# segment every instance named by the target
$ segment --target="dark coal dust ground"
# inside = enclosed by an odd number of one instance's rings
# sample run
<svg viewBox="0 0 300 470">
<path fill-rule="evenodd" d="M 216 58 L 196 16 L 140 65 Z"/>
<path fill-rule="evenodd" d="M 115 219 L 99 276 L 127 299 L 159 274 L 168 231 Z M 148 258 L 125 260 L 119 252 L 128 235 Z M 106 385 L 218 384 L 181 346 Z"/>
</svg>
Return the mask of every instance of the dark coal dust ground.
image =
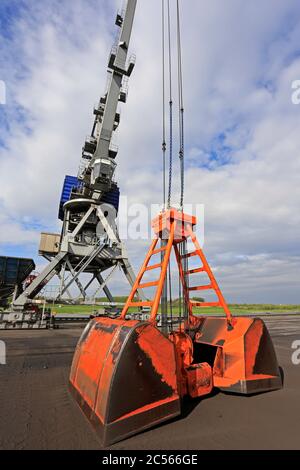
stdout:
<svg viewBox="0 0 300 470">
<path fill-rule="evenodd" d="M 0 340 L 5 341 L 7 349 L 7 365 L 0 365 L 0 449 L 101 449 L 97 436 L 70 395 L 68 389 L 68 376 L 75 346 L 81 332 L 80 328 L 38 331 L 0 331 Z M 211 449 L 300 449 L 300 433 L 299 429 L 300 409 L 300 365 L 293 365 L 291 358 L 293 351 L 291 346 L 294 340 L 300 340 L 300 315 L 289 315 L 280 317 L 269 317 L 266 322 L 273 338 L 280 364 L 284 370 L 285 380 L 284 390 L 248 397 L 225 395 L 221 393 L 186 405 L 181 419 L 170 422 L 114 445 L 111 449 L 153 449 L 157 450 L 178 449 L 182 450 Z"/>
</svg>

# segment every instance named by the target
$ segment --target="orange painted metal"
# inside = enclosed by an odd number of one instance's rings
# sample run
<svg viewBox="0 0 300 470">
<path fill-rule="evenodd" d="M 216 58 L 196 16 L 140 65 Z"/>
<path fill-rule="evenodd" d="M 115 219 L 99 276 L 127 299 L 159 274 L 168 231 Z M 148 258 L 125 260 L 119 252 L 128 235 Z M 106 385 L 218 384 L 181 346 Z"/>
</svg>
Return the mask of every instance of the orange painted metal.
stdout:
<svg viewBox="0 0 300 470">
<path fill-rule="evenodd" d="M 228 306 L 215 278 L 211 269 L 201 248 L 196 236 L 193 231 L 192 226 L 189 225 L 187 228 L 188 233 L 196 249 L 196 251 L 202 263 L 202 267 L 207 274 L 209 278 L 211 283 L 211 287 L 214 291 L 218 297 L 219 305 L 225 312 L 228 324 L 232 326 L 233 320 L 231 313 Z"/>
<path fill-rule="evenodd" d="M 133 302 L 129 303 L 129 307 L 151 307 L 153 304 L 153 302 L 147 301 L 135 301 L 137 302 Z"/>
<path fill-rule="evenodd" d="M 192 251 L 194 252 L 187 253 L 182 256 L 182 259 L 185 259 L 193 257 L 198 255 L 198 252 L 196 251 Z"/>
<path fill-rule="evenodd" d="M 210 303 L 195 303 L 190 300 L 188 291 L 192 291 L 213 290 L 219 301 L 215 302 L 211 305 L 220 307 L 224 310 L 229 325 L 232 326 L 233 320 L 231 313 L 216 280 L 194 233 L 193 229 L 197 221 L 195 217 L 188 215 L 173 208 L 166 211 L 162 212 L 153 220 L 152 225 L 156 236 L 152 243 L 130 294 L 121 314 L 121 318 L 125 318 L 129 308 L 133 306 L 132 301 L 137 292 L 138 288 L 145 287 L 157 286 L 152 302 L 150 319 L 151 323 L 156 321 L 157 315 L 172 249 L 174 249 L 186 303 L 188 307 L 189 315 L 192 315 L 192 309 L 196 306 L 204 307 L 211 306 Z M 163 262 L 154 266 L 161 268 L 160 279 L 153 282 L 141 283 L 145 272 L 152 268 L 149 264 L 152 257 L 165 250 Z M 185 281 L 185 276 L 199 272 L 205 272 L 211 284 L 205 285 L 194 286 L 188 288 Z M 183 273 L 182 260 L 191 256 L 198 256 L 201 263 L 201 267 Z M 195 251 L 180 256 L 177 244 L 190 238 L 195 246 Z M 156 248 L 157 244 L 159 238 L 168 240 L 166 245 L 160 248 Z"/>
<path fill-rule="evenodd" d="M 160 253 L 166 250 L 166 247 L 164 246 L 160 248 L 153 251 L 152 254 L 153 255 L 159 254 Z"/>
<path fill-rule="evenodd" d="M 183 269 L 181 259 L 182 261 L 177 245 L 175 245 L 174 248 L 177 263 L 180 279 L 183 289 L 183 293 L 185 302 L 187 306 L 189 314 L 190 319 L 193 315 L 192 308 L 192 304 L 189 297 L 189 293 L 184 272 Z"/>
<path fill-rule="evenodd" d="M 175 222 L 176 226 L 176 230 L 174 232 L 174 240 L 179 242 L 190 236 L 186 228 L 195 226 L 197 221 L 195 217 L 184 213 L 174 208 L 171 208 L 166 211 L 161 212 L 157 217 L 153 219 L 152 223 L 152 227 L 156 236 L 162 238 L 162 235 L 166 240 L 168 232 L 170 234 Z"/>
<path fill-rule="evenodd" d="M 200 268 L 192 269 L 185 272 L 184 274 L 186 274 L 186 275 L 198 273 L 205 272 L 205 268 L 203 267 Z"/>
<path fill-rule="evenodd" d="M 212 368 L 208 363 L 204 362 L 203 363 L 193 364 L 189 367 L 188 367 L 186 371 L 188 387 L 188 393 L 190 397 L 195 398 L 206 395 L 210 394 L 213 388 L 213 381 Z"/>
<path fill-rule="evenodd" d="M 158 238 L 155 238 L 152 242 L 150 248 L 144 261 L 140 271 L 135 281 L 131 291 L 128 297 L 124 307 L 121 314 L 121 318 L 125 319 L 128 309 L 133 305 L 131 305 L 136 294 L 140 283 L 144 274 L 145 270 L 148 266 L 148 264 L 155 250 L 158 240 Z M 139 305 L 142 306 L 144 305 Z"/>
<path fill-rule="evenodd" d="M 149 263 L 153 255 L 157 254 L 163 251 L 165 251 L 163 262 L 161 264 L 161 273 L 158 281 L 154 281 L 154 283 L 145 283 L 144 287 L 156 285 L 157 287 L 151 306 L 150 321 L 155 323 L 164 284 L 168 266 L 177 226 L 175 218 L 171 220 L 164 217 L 162 219 L 158 219 L 157 225 L 157 229 L 165 230 L 167 224 L 169 228 L 168 240 L 167 245 L 159 249 L 155 249 L 157 244 L 158 238 L 154 239 L 135 282 L 132 288 L 131 292 L 123 309 L 121 314 L 121 318 L 125 318 L 129 308 L 132 306 L 132 301 L 141 285 L 140 284 L 145 272 L 149 266 Z"/>
<path fill-rule="evenodd" d="M 212 391 L 213 385 L 213 380 L 212 367 L 208 364 L 203 362 L 201 363 L 195 363 L 194 358 L 194 345 L 190 335 L 181 331 L 179 332 L 174 332 L 170 334 L 170 338 L 173 342 L 175 346 L 178 369 L 177 367 L 178 384 L 181 397 L 188 395 L 193 398 L 194 398 L 208 394 Z"/>
<path fill-rule="evenodd" d="M 207 356 L 213 369 L 213 386 L 225 391 L 229 391 L 233 393 L 248 394 L 274 390 L 282 387 L 282 382 L 275 351 L 270 337 L 264 322 L 259 318 L 236 317 L 233 329 L 229 329 L 226 319 L 221 317 L 203 317 L 198 319 L 198 325 L 194 324 L 195 333 L 194 342 L 194 350 L 201 351 L 202 358 Z"/>
<path fill-rule="evenodd" d="M 181 397 L 188 395 L 188 386 L 187 382 L 186 369 L 192 364 L 193 360 L 193 341 L 189 335 L 182 331 L 174 331 L 169 335 L 170 340 L 174 343 L 177 363 L 177 377 L 179 392 Z"/>
<path fill-rule="evenodd" d="M 154 296 L 154 300 L 153 305 L 151 310 L 150 319 L 151 322 L 155 322 L 156 320 L 158 310 L 165 281 L 166 276 L 170 258 L 171 252 L 173 246 L 175 233 L 177 225 L 175 220 L 173 220 L 170 229 L 169 238 L 166 247 L 164 257 L 162 263 L 161 272 L 158 286 L 156 292 Z"/>
<path fill-rule="evenodd" d="M 159 283 L 159 281 L 152 281 L 150 282 L 144 283 L 139 285 L 138 288 L 140 289 L 144 289 L 148 287 L 153 287 L 158 285 Z"/>
<path fill-rule="evenodd" d="M 213 288 L 212 284 L 210 284 L 208 285 L 197 286 L 189 287 L 188 290 L 191 291 L 208 290 L 213 289 Z"/>
<path fill-rule="evenodd" d="M 181 399 L 186 396 L 194 398 L 210 394 L 214 387 L 224 391 L 248 395 L 282 388 L 282 381 L 274 348 L 266 327 L 262 320 L 244 317 L 233 318 L 210 267 L 193 231 L 197 219 L 172 209 L 158 215 L 152 223 L 155 236 L 121 314 L 118 319 L 104 318 L 93 319 L 85 329 L 75 351 L 70 376 L 70 386 L 73 394 L 87 416 L 97 430 L 104 445 L 108 445 L 176 416 L 181 413 Z M 188 308 L 188 318 L 183 321 L 168 335 L 162 333 L 156 325 L 158 311 L 172 250 L 174 250 L 185 301 Z M 151 307 L 149 321 L 130 320 L 127 316 L 128 309 L 134 307 Z M 213 290 L 218 300 L 214 302 L 195 302 L 190 299 L 190 291 Z M 199 316 L 193 315 L 193 307 L 222 307 L 225 317 Z M 197 273 L 206 273 L 209 284 L 188 287 L 187 277 Z M 142 287 L 155 287 L 153 298 L 143 302 L 136 300 L 137 290 Z M 196 250 L 181 257 L 178 243 L 190 238 Z M 182 264 L 183 258 L 198 257 L 201 267 L 184 271 Z M 154 281 L 142 282 L 144 273 L 160 268 L 160 277 Z M 150 264 L 152 257 L 164 251 L 162 263 Z M 164 246 L 157 248 L 158 239 L 168 239 Z"/>
<path fill-rule="evenodd" d="M 147 271 L 160 268 L 162 267 L 162 263 L 157 263 L 159 264 L 156 264 L 149 266 L 146 268 L 145 267 L 145 271 Z"/>
<path fill-rule="evenodd" d="M 177 384 L 177 367 L 174 344 L 167 338 L 152 324 L 145 322 L 105 318 L 94 318 L 83 333 L 75 352 L 70 375 L 70 386 L 73 394 L 90 421 L 95 426 L 103 445 L 108 445 L 180 414 L 181 410 L 180 397 Z"/>
<path fill-rule="evenodd" d="M 209 307 L 218 307 L 220 306 L 219 302 L 202 302 L 192 301 L 191 303 L 193 307 L 202 307 L 200 308 Z"/>
</svg>

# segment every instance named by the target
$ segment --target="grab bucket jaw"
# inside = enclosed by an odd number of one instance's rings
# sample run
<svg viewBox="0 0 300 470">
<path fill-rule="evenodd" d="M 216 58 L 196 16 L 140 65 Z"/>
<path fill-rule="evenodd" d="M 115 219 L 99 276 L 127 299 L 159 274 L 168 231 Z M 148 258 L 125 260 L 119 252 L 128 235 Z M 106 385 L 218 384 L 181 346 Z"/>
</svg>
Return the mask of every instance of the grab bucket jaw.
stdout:
<svg viewBox="0 0 300 470">
<path fill-rule="evenodd" d="M 173 343 L 167 338 L 154 326 L 147 322 L 105 318 L 96 318 L 89 323 L 83 333 L 78 343 L 73 360 L 70 377 L 70 386 L 72 393 L 90 421 L 98 431 L 102 444 L 106 446 L 179 415 L 181 411 L 177 380 L 175 351 Z"/>
<path fill-rule="evenodd" d="M 213 357 L 211 361 L 213 368 L 213 385 L 223 391 L 247 395 L 274 390 L 282 388 L 282 380 L 273 344 L 264 322 L 260 318 L 235 317 L 233 329 L 229 328 L 225 318 L 211 317 L 200 318 L 194 341 L 194 351 L 197 347 L 205 354 L 209 353 Z"/>
<path fill-rule="evenodd" d="M 107 446 L 181 414 L 181 399 L 184 395 L 197 396 L 209 394 L 214 387 L 226 392 L 248 395 L 274 390 L 282 388 L 282 381 L 273 344 L 263 320 L 244 317 L 235 317 L 233 326 L 229 327 L 226 317 L 193 317 L 194 321 L 189 331 L 184 333 L 175 332 L 168 338 L 162 334 L 158 328 L 151 323 L 142 321 L 104 318 L 96 318 L 88 324 L 79 341 L 74 356 L 70 376 L 70 388 L 78 403 L 98 432 L 103 445 Z M 184 344 L 183 337 L 188 341 Z"/>
</svg>

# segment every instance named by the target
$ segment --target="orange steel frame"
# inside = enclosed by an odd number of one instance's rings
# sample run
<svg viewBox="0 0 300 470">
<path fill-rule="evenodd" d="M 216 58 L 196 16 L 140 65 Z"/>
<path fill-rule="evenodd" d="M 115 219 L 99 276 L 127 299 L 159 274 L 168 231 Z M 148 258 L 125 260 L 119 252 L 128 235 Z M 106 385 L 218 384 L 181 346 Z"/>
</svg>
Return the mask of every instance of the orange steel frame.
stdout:
<svg viewBox="0 0 300 470">
<path fill-rule="evenodd" d="M 150 322 L 155 322 L 157 315 L 172 250 L 174 248 L 175 255 L 182 285 L 184 298 L 187 305 L 190 318 L 193 316 L 193 307 L 221 307 L 225 314 L 229 325 L 233 325 L 233 319 L 230 311 L 221 291 L 193 230 L 195 224 L 197 219 L 172 208 L 167 211 L 160 213 L 157 218 L 153 220 L 152 225 L 156 235 L 152 242 L 138 275 L 121 314 L 121 318 L 125 319 L 128 309 L 132 307 L 151 307 L 150 318 Z M 189 295 L 190 291 L 203 291 L 205 290 L 213 290 L 218 298 L 218 302 L 191 302 Z M 205 272 L 210 280 L 209 284 L 188 287 L 186 281 L 186 276 L 200 272 Z M 148 288 L 146 287 L 156 287 L 155 293 L 153 299 L 148 301 L 135 301 L 134 299 L 138 289 Z M 201 267 L 184 271 L 182 265 L 182 259 L 197 256 L 201 262 Z M 193 243 L 195 250 L 181 256 L 177 244 L 190 238 Z M 141 283 L 143 277 L 146 271 L 161 269 L 159 279 L 151 282 Z M 162 262 L 157 264 L 149 265 L 152 256 L 164 252 L 164 256 Z M 160 248 L 156 248 L 159 239 L 168 239 L 167 243 Z"/>
<path fill-rule="evenodd" d="M 181 414 L 181 400 L 184 396 L 197 397 L 209 394 L 214 387 L 224 391 L 246 395 L 282 388 L 282 382 L 272 341 L 262 320 L 255 318 L 239 317 L 233 321 L 228 307 L 193 231 L 197 219 L 173 209 L 160 213 L 152 224 L 155 236 L 119 319 L 106 318 L 94 318 L 79 341 L 74 357 L 70 377 L 71 391 L 89 419 L 98 431 L 104 447 L 177 416 Z M 173 331 L 160 331 L 156 324 L 157 314 L 167 273 L 171 252 L 174 250 L 189 316 L 179 321 Z M 198 316 L 193 315 L 193 307 L 199 307 L 221 306 L 227 316 L 222 318 Z M 125 318 L 129 308 L 151 306 L 150 321 L 130 320 Z M 214 290 L 219 302 L 192 302 L 189 297 L 190 291 Z M 139 288 L 156 287 L 152 300 L 142 303 L 134 296 Z M 188 275 L 206 272 L 209 284 L 189 287 Z M 195 256 L 202 264 L 198 267 L 189 270 L 182 261 Z M 142 279 L 145 272 L 160 271 L 158 280 L 143 283 Z M 194 251 L 181 253 L 178 244 L 187 239 L 191 240 Z M 163 254 L 161 263 L 149 264 L 154 254 Z M 206 356 L 205 345 L 213 348 L 214 354 Z M 120 389 L 125 383 L 124 399 L 120 400 Z M 202 349 L 204 354 L 199 356 L 193 353 Z M 160 239 L 164 241 L 161 247 L 156 247 Z"/>
</svg>

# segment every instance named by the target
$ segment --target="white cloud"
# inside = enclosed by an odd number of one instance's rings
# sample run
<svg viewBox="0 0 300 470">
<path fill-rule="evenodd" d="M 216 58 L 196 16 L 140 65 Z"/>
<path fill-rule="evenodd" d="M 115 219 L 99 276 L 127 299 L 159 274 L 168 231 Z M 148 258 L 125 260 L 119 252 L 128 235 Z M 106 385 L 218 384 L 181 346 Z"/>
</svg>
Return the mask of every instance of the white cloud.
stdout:
<svg viewBox="0 0 300 470">
<path fill-rule="evenodd" d="M 28 229 L 18 221 L 12 219 L 8 217 L 1 213 L 0 218 L 0 224 L 1 228 L 0 233 L 0 244 L 11 245 L 26 244 L 33 245 L 37 245 L 39 239 L 39 235 L 37 231 Z"/>
<path fill-rule="evenodd" d="M 205 248 L 230 301 L 298 302 L 299 262 L 299 233 L 300 107 L 291 103 L 291 83 L 300 77 L 300 15 L 298 1 L 264 0 L 246 3 L 241 0 L 230 0 L 226 2 L 190 0 L 182 3 L 187 149 L 186 202 L 206 204 Z M 41 7 L 31 0 L 26 0 L 26 9 L 15 23 L 12 41 L 5 41 L 6 52 L 0 60 L 10 78 L 8 96 L 21 106 L 31 128 L 30 132 L 24 130 L 24 123 L 14 119 L 8 104 L 7 111 L 10 121 L 10 133 L 3 135 L 6 147 L 0 150 L 0 173 L 2 218 L 1 227 L 12 228 L 14 243 L 28 243 L 30 236 L 14 221 L 26 217 L 54 230 L 60 228 L 55 218 L 64 174 L 76 174 L 83 141 L 90 128 L 92 116 L 91 111 L 105 85 L 107 56 L 112 40 L 113 9 L 120 3 L 116 0 L 109 9 L 103 0 L 65 2 L 45 1 Z M 123 109 L 119 137 L 118 177 L 122 192 L 133 202 L 161 203 L 161 116 L 160 1 L 139 0 L 131 46 L 137 55 L 137 65 L 129 84 L 130 90 L 128 102 Z M 128 248 L 136 268 L 141 261 L 146 244 L 130 242 Z M 20 80 L 20 58 L 27 68 Z M 217 159 L 211 160 L 211 152 L 216 152 Z M 2 236 L 0 243 L 7 243 L 6 238 Z M 178 178 L 174 188 L 178 192 Z"/>
</svg>

